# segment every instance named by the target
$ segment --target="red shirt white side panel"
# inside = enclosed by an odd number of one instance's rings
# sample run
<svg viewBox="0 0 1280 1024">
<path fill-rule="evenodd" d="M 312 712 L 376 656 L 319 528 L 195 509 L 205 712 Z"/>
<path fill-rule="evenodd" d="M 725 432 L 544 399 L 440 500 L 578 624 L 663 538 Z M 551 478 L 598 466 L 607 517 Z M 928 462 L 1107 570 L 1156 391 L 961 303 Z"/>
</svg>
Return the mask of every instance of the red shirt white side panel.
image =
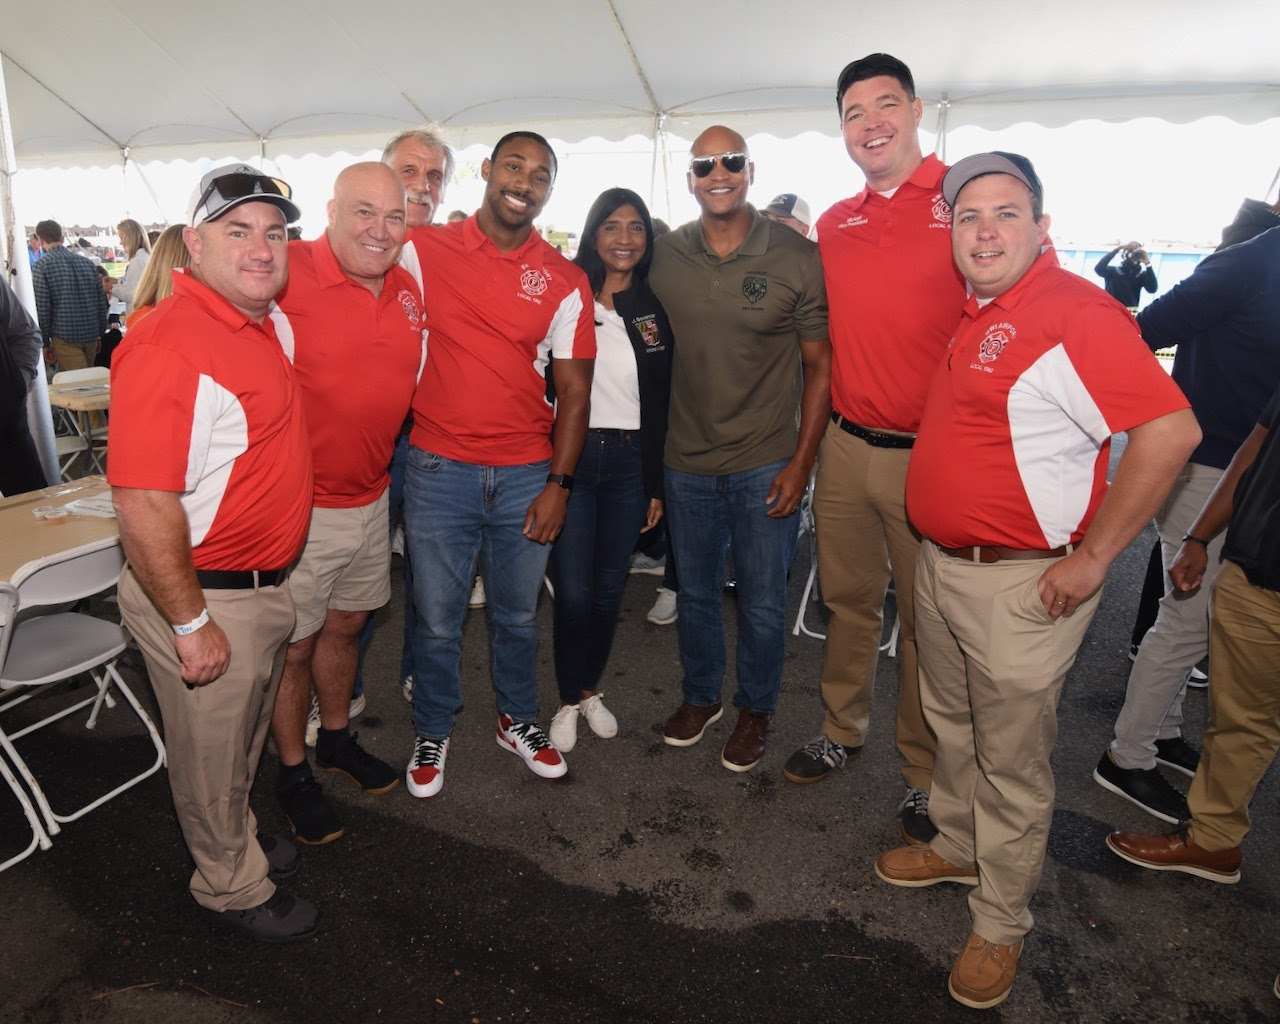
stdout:
<svg viewBox="0 0 1280 1024">
<path fill-rule="evenodd" d="M 315 468 L 315 506 L 327 508 L 361 507 L 377 499 L 390 483 L 387 468 L 417 382 L 423 347 L 421 296 L 414 278 L 397 265 L 387 273 L 379 296 L 349 278 L 338 264 L 326 237 L 289 243 L 290 278 L 270 316 L 301 386 Z"/>
<path fill-rule="evenodd" d="M 288 566 L 302 549 L 309 523 L 313 484 L 310 453 L 297 385 L 269 321 L 260 326 L 189 275 L 177 274 L 173 295 L 131 331 L 113 357 L 108 480 L 113 486 L 176 492 L 189 518 L 195 567 L 205 569 L 273 569 Z"/>
<path fill-rule="evenodd" d="M 545 371 L 551 358 L 594 358 L 596 351 L 592 302 L 584 273 L 534 233 L 522 248 L 502 254 L 478 228 L 474 216 L 465 222 L 417 229 L 409 234 L 422 265 L 426 319 L 430 338 L 425 366 L 413 402 L 413 445 L 456 460 L 482 465 L 515 465 L 550 458 L 554 409 L 546 397 Z"/>
<path fill-rule="evenodd" d="M 929 384 L 966 300 L 966 286 L 951 256 L 951 210 L 941 195 L 941 181 L 947 167 L 931 154 L 889 199 L 868 189 L 831 207 L 819 219 L 817 228 L 828 301 L 832 352 L 832 401 L 834 410 L 856 423 L 875 429 L 915 432 Z"/>
<path fill-rule="evenodd" d="M 1142 341 L 1131 316 L 1095 286 L 1056 266 L 1056 254 L 1049 248 L 1014 287 L 984 307 L 971 300 L 932 384 L 908 471 L 907 502 L 909 517 L 922 534 L 943 546 L 1000 545 L 1023 549 L 1050 549 L 1081 540 L 1104 497 L 1111 435 L 1188 406 L 1185 398 Z"/>
</svg>

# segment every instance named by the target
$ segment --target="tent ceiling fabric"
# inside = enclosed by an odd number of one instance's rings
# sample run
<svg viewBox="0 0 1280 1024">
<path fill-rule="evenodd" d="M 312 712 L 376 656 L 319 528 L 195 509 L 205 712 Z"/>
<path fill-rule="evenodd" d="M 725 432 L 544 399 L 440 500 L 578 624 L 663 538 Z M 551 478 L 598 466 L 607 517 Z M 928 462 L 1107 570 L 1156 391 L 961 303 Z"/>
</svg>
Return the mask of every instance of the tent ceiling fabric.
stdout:
<svg viewBox="0 0 1280 1024">
<path fill-rule="evenodd" d="M 565 140 L 653 133 L 658 123 L 684 137 L 720 120 L 744 131 L 786 135 L 835 129 L 834 78 L 846 61 L 877 49 L 894 54 L 911 64 L 926 105 L 925 126 L 935 128 L 943 103 L 947 128 L 968 124 L 997 129 L 1023 120 L 1053 126 L 1088 118 L 1120 121 L 1147 115 L 1182 123 L 1215 113 L 1248 123 L 1280 115 L 1280 69 L 1273 44 L 1280 35 L 1280 4 L 1231 0 L 1206 5 L 1185 0 L 1086 0 L 1040 8 L 1010 0 L 983 0 L 970 6 L 918 0 L 909 9 L 815 0 L 789 6 L 746 0 L 731 9 L 679 0 L 556 0 L 538 7 L 506 0 L 449 5 L 437 0 L 226 0 L 212 8 L 162 0 L 68 0 L 39 4 L 5 0 L 4 69 L 19 167 L 119 163 L 124 146 L 135 160 L 265 153 L 266 157 L 376 148 L 395 131 L 430 118 L 443 122 L 458 145 L 493 140 L 508 127 L 531 127 Z"/>
</svg>

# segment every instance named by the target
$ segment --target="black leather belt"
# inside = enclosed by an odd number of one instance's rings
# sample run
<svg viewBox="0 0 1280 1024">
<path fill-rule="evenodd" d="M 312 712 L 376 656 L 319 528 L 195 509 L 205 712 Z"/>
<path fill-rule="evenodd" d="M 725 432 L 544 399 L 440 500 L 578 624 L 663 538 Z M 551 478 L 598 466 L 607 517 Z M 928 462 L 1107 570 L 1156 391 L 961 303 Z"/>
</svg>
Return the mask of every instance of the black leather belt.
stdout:
<svg viewBox="0 0 1280 1024">
<path fill-rule="evenodd" d="M 624 438 L 639 434 L 639 429 L 619 428 L 589 428 L 588 434 L 593 434 L 616 438 Z"/>
<path fill-rule="evenodd" d="M 831 415 L 832 422 L 842 430 L 876 447 L 896 449 L 909 449 L 913 447 L 916 436 L 909 434 L 895 434 L 879 432 L 862 427 L 850 421 L 838 413 L 833 411 Z"/>
<path fill-rule="evenodd" d="M 205 570 L 197 569 L 196 574 L 202 589 L 250 589 L 280 586 L 288 576 L 288 569 L 266 570 Z"/>
</svg>

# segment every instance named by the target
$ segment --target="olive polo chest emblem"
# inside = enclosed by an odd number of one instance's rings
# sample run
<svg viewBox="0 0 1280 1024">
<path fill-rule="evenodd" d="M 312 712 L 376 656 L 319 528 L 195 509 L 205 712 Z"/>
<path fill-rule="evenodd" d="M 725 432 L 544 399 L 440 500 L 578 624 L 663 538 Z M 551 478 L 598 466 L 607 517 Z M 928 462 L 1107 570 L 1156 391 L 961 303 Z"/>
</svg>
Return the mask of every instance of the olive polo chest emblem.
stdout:
<svg viewBox="0 0 1280 1024">
<path fill-rule="evenodd" d="M 749 274 L 744 277 L 742 287 L 742 294 L 750 304 L 756 305 L 767 295 L 767 280 L 763 275 Z"/>
</svg>

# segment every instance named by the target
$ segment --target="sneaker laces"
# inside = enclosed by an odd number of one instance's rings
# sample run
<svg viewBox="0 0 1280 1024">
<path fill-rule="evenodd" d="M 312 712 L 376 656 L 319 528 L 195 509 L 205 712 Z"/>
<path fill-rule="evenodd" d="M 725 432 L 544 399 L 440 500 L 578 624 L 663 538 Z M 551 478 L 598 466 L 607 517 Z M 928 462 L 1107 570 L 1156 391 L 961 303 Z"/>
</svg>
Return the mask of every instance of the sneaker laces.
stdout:
<svg viewBox="0 0 1280 1024">
<path fill-rule="evenodd" d="M 445 742 L 421 737 L 416 740 L 412 769 L 427 767 L 439 768 L 443 758 Z"/>
<path fill-rule="evenodd" d="M 823 761 L 832 768 L 842 768 L 847 760 L 847 754 L 843 747 L 824 736 L 820 736 L 803 748 L 803 753 L 812 759 Z"/>
<path fill-rule="evenodd" d="M 536 754 L 536 753 L 545 749 L 551 749 L 552 745 L 545 734 L 536 724 L 536 723 L 515 723 L 505 731 L 510 735 L 517 738 Z"/>
<path fill-rule="evenodd" d="M 928 818 L 929 791 L 923 789 L 915 788 L 910 788 L 898 807 L 898 815 L 902 816 L 908 809 L 912 813 Z"/>
</svg>

